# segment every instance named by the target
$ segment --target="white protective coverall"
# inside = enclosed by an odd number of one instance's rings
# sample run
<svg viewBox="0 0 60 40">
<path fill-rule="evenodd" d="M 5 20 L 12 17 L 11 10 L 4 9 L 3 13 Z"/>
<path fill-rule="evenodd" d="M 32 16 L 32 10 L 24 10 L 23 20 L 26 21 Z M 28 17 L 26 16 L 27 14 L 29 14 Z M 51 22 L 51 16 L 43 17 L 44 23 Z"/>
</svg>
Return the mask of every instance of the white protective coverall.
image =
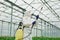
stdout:
<svg viewBox="0 0 60 40">
<path fill-rule="evenodd" d="M 23 26 L 27 27 L 31 27 L 32 23 L 32 22 L 36 21 L 35 20 L 31 18 L 31 13 L 32 15 L 31 11 L 26 11 L 24 15 L 23 19 L 22 23 L 23 21 Z"/>
</svg>

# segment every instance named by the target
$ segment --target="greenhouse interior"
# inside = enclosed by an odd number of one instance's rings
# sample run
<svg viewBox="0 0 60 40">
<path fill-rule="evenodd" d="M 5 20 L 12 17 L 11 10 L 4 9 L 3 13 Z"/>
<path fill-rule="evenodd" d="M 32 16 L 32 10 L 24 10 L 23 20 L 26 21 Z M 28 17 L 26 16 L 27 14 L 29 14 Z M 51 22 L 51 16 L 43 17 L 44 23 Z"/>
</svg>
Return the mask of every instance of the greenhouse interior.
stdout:
<svg viewBox="0 0 60 40">
<path fill-rule="evenodd" d="M 0 0 L 0 40 L 60 40 L 60 0 Z"/>
</svg>

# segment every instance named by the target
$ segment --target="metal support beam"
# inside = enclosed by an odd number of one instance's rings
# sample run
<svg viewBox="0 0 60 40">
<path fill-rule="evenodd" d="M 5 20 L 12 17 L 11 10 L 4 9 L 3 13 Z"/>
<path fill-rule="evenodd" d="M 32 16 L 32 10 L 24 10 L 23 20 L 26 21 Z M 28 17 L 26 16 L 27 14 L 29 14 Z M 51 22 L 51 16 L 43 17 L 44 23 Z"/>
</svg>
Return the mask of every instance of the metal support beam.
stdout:
<svg viewBox="0 0 60 40">
<path fill-rule="evenodd" d="M 48 21 L 51 22 L 60 22 L 60 21 Z"/>
<path fill-rule="evenodd" d="M 0 3 L 1 4 L 9 8 L 12 8 L 12 7 L 1 2 Z M 16 10 L 17 12 L 24 13 L 20 11 L 15 8 L 12 9 Z"/>
<path fill-rule="evenodd" d="M 22 8 L 23 7 L 20 7 L 14 3 L 8 0 L 4 0 L 7 2 L 13 5 L 14 6 L 18 7 L 20 9 L 25 12 L 27 10 Z"/>
</svg>

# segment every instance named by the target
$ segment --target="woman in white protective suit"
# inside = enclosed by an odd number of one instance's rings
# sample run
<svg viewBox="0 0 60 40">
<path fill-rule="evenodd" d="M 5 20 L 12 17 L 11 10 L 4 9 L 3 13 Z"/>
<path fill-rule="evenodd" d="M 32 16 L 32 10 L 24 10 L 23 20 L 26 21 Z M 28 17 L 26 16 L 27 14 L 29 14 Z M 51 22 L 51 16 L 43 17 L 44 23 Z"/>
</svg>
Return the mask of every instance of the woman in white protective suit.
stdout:
<svg viewBox="0 0 60 40">
<path fill-rule="evenodd" d="M 23 40 L 24 33 L 24 29 L 25 27 L 29 27 L 33 28 L 34 24 L 36 24 L 36 21 L 39 17 L 39 15 L 36 16 L 36 20 L 34 20 L 30 17 L 34 14 L 31 14 L 31 11 L 26 11 L 23 17 L 23 19 L 21 23 L 20 21 L 18 28 L 16 32 L 15 39 L 16 40 Z"/>
</svg>

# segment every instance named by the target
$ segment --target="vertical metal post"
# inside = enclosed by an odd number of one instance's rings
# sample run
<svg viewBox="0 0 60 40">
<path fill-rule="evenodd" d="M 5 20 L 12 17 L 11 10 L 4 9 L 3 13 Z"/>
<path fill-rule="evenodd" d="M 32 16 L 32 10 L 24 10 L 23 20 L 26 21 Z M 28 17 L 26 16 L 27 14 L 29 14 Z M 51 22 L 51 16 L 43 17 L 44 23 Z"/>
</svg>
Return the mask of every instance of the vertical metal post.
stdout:
<svg viewBox="0 0 60 40">
<path fill-rule="evenodd" d="M 12 28 L 12 24 L 13 18 L 12 20 L 13 10 L 13 5 L 11 3 L 11 8 L 12 6 L 11 11 L 11 20 L 10 31 L 10 35 L 11 37 Z"/>
<path fill-rule="evenodd" d="M 41 21 L 41 38 L 42 36 L 42 19 Z"/>
<path fill-rule="evenodd" d="M 14 24 L 14 37 L 15 35 L 15 22 Z"/>
<path fill-rule="evenodd" d="M 3 21 L 2 21 L 1 32 L 1 37 L 2 35 L 3 25 Z"/>
<path fill-rule="evenodd" d="M 50 25 L 50 38 L 51 36 L 51 23 Z"/>
<path fill-rule="evenodd" d="M 49 32 L 48 36 L 49 35 L 48 37 L 50 37 L 50 27 L 48 22 L 48 28 Z"/>
<path fill-rule="evenodd" d="M 45 38 L 46 36 L 46 22 L 44 20 L 44 22 L 45 32 L 44 30 L 45 34 Z"/>
<path fill-rule="evenodd" d="M 54 33 L 53 28 L 53 24 L 52 26 L 52 38 Z"/>
<path fill-rule="evenodd" d="M 9 22 L 8 24 L 8 36 L 9 34 Z"/>
<path fill-rule="evenodd" d="M 37 36 L 37 26 L 36 28 L 36 38 Z"/>
</svg>

